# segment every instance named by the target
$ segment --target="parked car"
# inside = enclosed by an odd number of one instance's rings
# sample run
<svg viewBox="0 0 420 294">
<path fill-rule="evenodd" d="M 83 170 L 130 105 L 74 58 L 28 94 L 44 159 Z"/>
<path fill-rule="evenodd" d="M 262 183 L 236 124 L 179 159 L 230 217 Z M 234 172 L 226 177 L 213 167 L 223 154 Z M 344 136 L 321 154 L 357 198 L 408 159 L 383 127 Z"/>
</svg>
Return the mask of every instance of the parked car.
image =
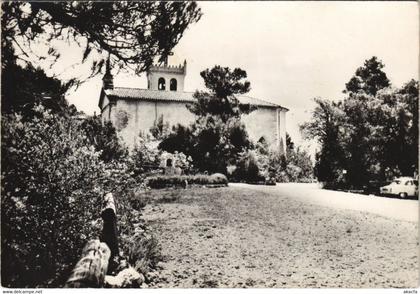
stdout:
<svg viewBox="0 0 420 294">
<path fill-rule="evenodd" d="M 400 177 L 398 178 L 397 178 L 388 185 L 384 186 L 380 188 L 380 193 L 382 194 L 393 195 L 397 195 L 401 198 L 413 197 L 418 196 L 418 181 L 413 178 L 409 177 Z"/>
</svg>

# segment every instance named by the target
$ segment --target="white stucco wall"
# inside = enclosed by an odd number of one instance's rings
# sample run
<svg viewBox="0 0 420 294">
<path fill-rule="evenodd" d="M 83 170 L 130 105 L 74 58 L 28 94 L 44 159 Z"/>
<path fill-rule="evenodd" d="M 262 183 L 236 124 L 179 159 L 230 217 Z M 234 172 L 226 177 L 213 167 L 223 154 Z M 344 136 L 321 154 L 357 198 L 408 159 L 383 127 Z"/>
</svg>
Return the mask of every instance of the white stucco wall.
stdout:
<svg viewBox="0 0 420 294">
<path fill-rule="evenodd" d="M 163 119 L 164 123 L 168 123 L 170 127 L 179 123 L 186 125 L 194 120 L 194 115 L 186 108 L 185 103 L 177 102 L 168 102 L 137 100 L 123 99 L 119 99 L 113 107 L 112 110 L 111 120 L 116 128 L 119 134 L 130 148 L 134 146 L 140 134 L 147 135 L 150 131 L 150 129 L 158 118 L 163 115 Z"/>
<path fill-rule="evenodd" d="M 250 139 L 256 142 L 263 136 L 271 149 L 276 151 L 280 151 L 280 140 L 284 140 L 282 141 L 285 142 L 286 133 L 285 126 L 285 111 L 281 111 L 275 108 L 261 107 L 251 112 L 250 114 L 242 116 L 241 118 L 245 125 Z"/>
<path fill-rule="evenodd" d="M 169 91 L 170 89 L 170 80 L 173 78 L 177 80 L 177 92 L 181 92 L 184 91 L 184 83 L 185 75 L 180 73 L 173 72 L 169 72 L 159 71 L 157 72 L 153 72 L 149 73 L 147 77 L 148 81 L 148 89 L 153 90 L 159 90 L 158 87 L 158 82 L 159 78 L 164 78 L 165 80 L 165 91 Z"/>
<path fill-rule="evenodd" d="M 133 148 L 140 134 L 144 135 L 148 134 L 155 121 L 161 116 L 163 116 L 163 121 L 171 127 L 179 123 L 185 125 L 187 125 L 194 121 L 195 117 L 186 107 L 186 102 L 166 101 L 152 101 L 128 99 L 118 99 L 115 104 L 109 104 L 103 110 L 101 119 L 106 120 L 110 119 L 120 135 L 129 148 Z M 285 150 L 286 134 L 286 130 L 285 121 L 286 111 L 274 108 L 260 107 L 259 108 L 241 118 L 245 125 L 250 139 L 256 142 L 262 137 L 264 137 L 272 150 L 277 151 Z"/>
</svg>

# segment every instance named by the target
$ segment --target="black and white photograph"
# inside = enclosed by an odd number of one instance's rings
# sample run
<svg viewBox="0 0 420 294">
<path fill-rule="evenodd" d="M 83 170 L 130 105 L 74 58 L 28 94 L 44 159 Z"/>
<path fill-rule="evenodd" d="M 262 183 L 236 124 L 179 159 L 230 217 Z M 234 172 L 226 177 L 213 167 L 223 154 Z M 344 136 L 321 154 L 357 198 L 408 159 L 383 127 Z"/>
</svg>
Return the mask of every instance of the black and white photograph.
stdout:
<svg viewBox="0 0 420 294">
<path fill-rule="evenodd" d="M 19 289 L 41 289 L 30 293 L 69 288 L 110 288 L 123 293 L 125 288 L 164 289 L 276 289 L 282 293 L 288 289 L 326 290 L 337 289 L 393 289 L 398 293 L 416 293 L 419 286 L 419 207 L 418 203 L 419 159 L 419 13 L 418 1 L 45 1 L 1 1 L 1 293 L 22 294 Z"/>
</svg>

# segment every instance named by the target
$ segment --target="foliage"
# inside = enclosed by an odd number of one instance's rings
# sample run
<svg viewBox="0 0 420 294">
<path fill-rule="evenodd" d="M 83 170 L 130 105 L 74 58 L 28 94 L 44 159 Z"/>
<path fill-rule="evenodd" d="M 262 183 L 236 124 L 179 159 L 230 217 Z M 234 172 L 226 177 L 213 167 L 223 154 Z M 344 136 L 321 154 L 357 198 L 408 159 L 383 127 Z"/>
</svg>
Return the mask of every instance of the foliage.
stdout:
<svg viewBox="0 0 420 294">
<path fill-rule="evenodd" d="M 178 42 L 189 25 L 199 20 L 201 13 L 195 2 L 111 2 L 95 1 L 81 2 L 73 1 L 51 2 L 22 2 L 2 2 L 2 38 L 1 42 L 2 64 L 2 88 L 1 93 L 2 113 L 22 112 L 25 116 L 32 115 L 30 111 L 34 105 L 39 103 L 52 110 L 64 114 L 73 114 L 77 111 L 73 105 L 69 106 L 66 101 L 64 95 L 69 88 L 80 83 L 75 77 L 63 83 L 55 77 L 48 77 L 43 70 L 35 66 L 42 64 L 52 66 L 61 55 L 54 46 L 54 40 L 63 40 L 84 48 L 82 62 L 91 62 L 91 77 L 104 71 L 106 64 L 105 60 L 108 55 L 114 68 L 132 69 L 138 74 L 152 65 L 157 55 L 161 63 Z M 41 53 L 41 48 L 47 48 Z M 36 46 L 37 52 L 32 51 Z"/>
<path fill-rule="evenodd" d="M 173 167 L 181 169 L 181 171 L 187 174 L 188 174 L 193 171 L 192 159 L 191 156 L 186 156 L 184 153 L 176 151 L 173 153 L 171 153 L 164 151 L 160 153 L 161 167 L 166 167 L 167 165 L 166 164 L 168 159 L 172 160 L 174 164 Z"/>
<path fill-rule="evenodd" d="M 236 160 L 238 153 L 244 149 L 252 146 L 245 129 L 244 125 L 237 119 L 231 119 L 224 123 L 222 120 L 209 115 L 209 116 L 197 118 L 196 122 L 189 127 L 178 126 L 173 128 L 173 131 L 159 144 L 159 148 L 166 151 L 171 152 L 179 151 L 189 156 L 193 159 L 194 167 L 201 171 L 226 173 L 226 166 Z"/>
<path fill-rule="evenodd" d="M 296 145 L 292 140 L 290 136 L 286 132 L 286 155 L 275 152 L 271 152 L 267 147 L 260 149 L 257 162 L 259 163 L 260 170 L 260 174 L 264 176 L 267 182 L 273 181 L 280 182 L 307 182 L 312 180 L 313 176 L 313 170 L 312 161 L 308 152 L 301 147 Z"/>
<path fill-rule="evenodd" d="M 55 113 L 60 113 L 68 115 L 74 114 L 77 111 L 73 105 L 69 106 L 64 96 L 65 92 L 71 87 L 72 82 L 63 83 L 54 77 L 48 77 L 43 70 L 39 68 L 35 68 L 30 64 L 24 67 L 19 66 L 13 56 L 14 48 L 8 48 L 2 54 L 3 59 L 1 80 L 2 84 L 1 90 L 2 112 L 3 114 L 15 112 L 21 112 L 26 116 L 30 116 L 34 115 L 31 111 L 35 104 L 41 104 Z"/>
<path fill-rule="evenodd" d="M 218 173 L 211 175 L 196 174 L 198 175 L 176 175 L 172 176 L 166 175 L 153 176 L 146 178 L 145 182 L 148 187 L 155 189 L 170 187 L 186 187 L 190 185 L 227 185 L 228 181 L 225 175 Z"/>
<path fill-rule="evenodd" d="M 90 144 L 94 146 L 97 151 L 101 151 L 100 159 L 105 162 L 109 162 L 115 160 L 120 160 L 127 156 L 127 149 L 120 141 L 117 135 L 116 131 L 111 122 L 107 121 L 107 122 L 102 123 L 100 117 L 96 116 L 85 118 L 81 123 L 81 127 L 84 131 Z"/>
<path fill-rule="evenodd" d="M 147 138 L 140 137 L 137 143 L 132 151 L 131 150 L 129 165 L 129 169 L 135 177 L 144 175 L 159 170 L 160 162 L 160 151 L 156 147 L 156 142 L 145 139 Z"/>
<path fill-rule="evenodd" d="M 192 157 L 195 167 L 202 172 L 218 172 L 226 174 L 228 165 L 236 161 L 239 153 L 252 146 L 247 133 L 243 124 L 240 120 L 241 115 L 249 113 L 253 108 L 249 105 L 241 105 L 235 95 L 245 93 L 250 90 L 250 85 L 249 81 L 243 80 L 247 77 L 246 72 L 238 68 L 231 70 L 227 67 L 216 66 L 201 72 L 203 78 L 206 86 L 210 90 L 207 92 L 196 92 L 194 96 L 197 100 L 187 108 L 196 115 L 196 120 L 189 127 L 175 126 L 165 139 L 160 143 L 159 148 L 170 152 L 178 151 Z"/>
<path fill-rule="evenodd" d="M 366 94 L 374 96 L 380 90 L 389 86 L 390 86 L 390 82 L 386 75 L 382 70 L 384 68 L 384 64 L 374 56 L 370 59 L 365 61 L 363 66 L 358 68 L 355 74 L 345 86 L 346 86 L 344 93 L 351 93 L 355 94 L 361 92 L 361 91 Z"/>
<path fill-rule="evenodd" d="M 314 176 L 314 169 L 312 165 L 312 161 L 307 151 L 306 151 L 299 146 L 298 147 L 290 150 L 287 154 L 287 158 L 283 159 L 285 160 L 286 168 L 281 171 L 276 177 L 278 181 L 283 182 L 307 182 L 312 180 Z"/>
<path fill-rule="evenodd" d="M 275 182 L 305 182 L 310 181 L 313 177 L 313 171 L 312 162 L 308 153 L 300 146 L 296 147 L 288 134 L 286 134 L 287 150 L 287 157 L 286 155 L 271 151 L 265 141 L 261 141 L 256 144 L 255 148 L 241 152 L 235 165 L 229 167 L 231 179 L 235 181 L 241 181 L 250 183 L 263 182 L 267 184 L 275 184 Z"/>
<path fill-rule="evenodd" d="M 378 82 L 379 78 L 372 77 L 369 81 L 377 83 L 364 89 L 350 92 L 341 102 L 330 102 L 320 99 L 316 99 L 317 106 L 313 113 L 312 120 L 301 127 L 309 139 L 317 139 L 321 146 L 316 158 L 315 172 L 319 180 L 325 182 L 330 187 L 353 188 L 362 188 L 369 185 L 369 181 L 386 181 L 401 175 L 409 176 L 418 170 L 418 82 L 412 80 L 399 89 L 383 88 L 388 82 Z M 365 68 L 371 68 L 376 58 L 372 58 L 365 63 Z M 376 66 L 373 68 L 383 68 L 382 64 Z M 385 75 L 375 74 L 376 77 Z"/>
<path fill-rule="evenodd" d="M 188 106 L 189 110 L 198 116 L 203 117 L 208 115 L 219 118 L 224 122 L 234 117 L 236 118 L 240 118 L 241 114 L 247 114 L 255 109 L 248 105 L 240 104 L 239 100 L 234 96 L 237 94 L 243 94 L 249 92 L 250 88 L 250 81 L 244 80 L 247 76 L 246 72 L 240 68 L 236 68 L 233 70 L 227 67 L 216 66 L 211 69 L 207 69 L 199 73 L 204 80 L 205 86 L 211 91 L 196 91 L 193 97 L 197 100 L 192 104 Z"/>
<path fill-rule="evenodd" d="M 344 157 L 344 153 L 341 145 L 343 141 L 342 134 L 340 127 L 342 128 L 344 119 L 344 114 L 339 107 L 337 103 L 317 98 L 315 100 L 317 105 L 313 112 L 311 121 L 302 125 L 301 128 L 305 137 L 311 139 L 317 139 L 320 143 L 322 152 L 316 155 L 316 162 L 314 171 L 319 181 L 331 183 L 336 181 L 341 170 L 339 167 L 343 167 Z"/>
<path fill-rule="evenodd" d="M 81 62 L 91 61 L 91 77 L 103 71 L 107 54 L 114 67 L 134 69 L 138 73 L 152 65 L 157 55 L 161 63 L 179 40 L 186 28 L 200 18 L 201 13 L 195 2 L 72 2 L 2 2 L 2 89 L 3 113 L 12 113 L 3 119 L 2 147 L 2 262 L 3 268 L 2 283 L 8 286 L 57 286 L 62 284 L 87 239 L 98 234 L 92 228 L 98 217 L 101 201 L 99 196 L 110 190 L 115 193 L 120 221 L 120 231 L 122 235 L 131 235 L 134 216 L 132 206 L 138 206 L 127 193 L 128 189 L 141 184 L 143 172 L 149 167 L 141 165 L 150 161 L 148 150 L 137 152 L 131 157 L 127 157 L 115 134 L 115 130 L 109 124 L 102 127 L 95 117 L 82 123 L 73 116 L 76 112 L 75 108 L 67 105 L 63 94 L 78 81 L 74 79 L 63 84 L 54 77 L 48 77 L 43 70 L 32 67 L 38 62 L 51 65 L 61 56 L 53 45 L 53 40 L 65 40 L 85 47 Z M 40 109 L 31 110 L 35 103 L 41 103 L 62 117 Z M 31 50 L 34 44 L 39 48 L 48 48 L 48 52 L 39 53 Z M 15 111 L 22 111 L 25 116 L 15 115 Z M 27 228 L 37 228 L 36 234 Z M 123 241 L 123 250 L 128 248 Z"/>
<path fill-rule="evenodd" d="M 152 235 L 139 234 L 132 236 L 131 241 L 130 248 L 128 252 L 128 261 L 134 265 L 135 270 L 143 274 L 145 274 L 155 267 L 158 262 L 162 260 L 161 247 L 156 238 Z"/>
<path fill-rule="evenodd" d="M 226 185 L 228 184 L 228 180 L 226 176 L 223 174 L 219 173 L 215 173 L 210 176 L 210 182 L 213 184 L 222 184 Z"/>
<path fill-rule="evenodd" d="M 153 125 L 150 129 L 150 132 L 153 137 L 157 140 L 161 140 L 167 137 L 168 134 L 170 130 L 169 129 L 169 124 L 167 121 L 166 124 L 163 120 L 163 115 L 161 115 L 157 121 L 155 120 Z"/>
<path fill-rule="evenodd" d="M 264 181 L 265 177 L 261 173 L 265 171 L 259 164 L 256 158 L 258 156 L 254 150 L 246 150 L 246 151 L 239 153 L 238 159 L 234 169 L 232 172 L 231 177 L 232 180 L 235 181 L 251 183 Z M 259 157 L 265 159 L 269 157 L 263 155 Z"/>
<path fill-rule="evenodd" d="M 173 126 L 171 132 L 169 132 L 163 140 L 159 143 L 158 148 L 166 151 L 170 153 L 173 153 L 177 151 L 186 154 L 193 156 L 194 152 L 194 141 L 192 127 L 186 126 L 180 124 L 176 124 L 178 125 Z"/>
<path fill-rule="evenodd" d="M 92 68 L 92 75 L 99 73 L 104 66 L 105 60 L 101 53 L 105 51 L 109 53 L 112 59 L 121 67 L 131 67 L 138 73 L 143 71 L 152 65 L 155 57 L 160 56 L 161 63 L 178 42 L 189 25 L 200 20 L 201 12 L 195 2 L 139 2 L 135 1 L 117 2 L 87 1 L 89 2 L 64 1 L 62 2 L 2 2 L 2 42 L 3 48 L 13 45 L 20 49 L 16 56 L 22 59 L 27 59 L 31 53 L 30 44 L 34 42 L 45 44 L 57 39 L 75 43 L 85 47 L 82 58 L 83 62 L 89 57 L 93 57 Z M 46 59 L 53 57 L 54 60 L 61 57 L 55 48 L 49 47 L 49 51 L 39 58 Z"/>
<path fill-rule="evenodd" d="M 86 241 L 99 236 L 102 196 L 107 192 L 112 192 L 116 201 L 119 231 L 122 251 L 127 253 L 131 246 L 128 236 L 133 236 L 135 224 L 138 218 L 138 211 L 144 205 L 135 199 L 133 190 L 143 187 L 143 174 L 135 174 L 133 159 L 128 156 L 121 156 L 106 163 L 101 160 L 102 153 L 92 143 L 92 133 L 95 122 L 88 123 L 89 128 L 76 118 L 53 114 L 39 106 L 33 110 L 34 116 L 31 120 L 25 120 L 18 114 L 3 116 L 2 149 L 2 273 L 2 284 L 13 287 L 57 287 L 63 284 L 77 260 Z M 36 232 L 29 228 L 37 228 Z"/>
<path fill-rule="evenodd" d="M 99 159 L 100 153 L 90 146 L 84 133 L 80 131 L 78 122 L 52 114 L 39 106 L 34 111 L 37 115 L 31 121 L 23 121 L 19 114 L 8 115 L 2 118 L 2 213 L 2 284 L 7 287 L 44 286 L 57 286 L 66 279 L 72 264 L 76 261 L 85 242 L 97 233 L 94 229 L 99 213 L 101 202 L 101 190 L 100 181 L 103 177 L 104 165 Z"/>
</svg>

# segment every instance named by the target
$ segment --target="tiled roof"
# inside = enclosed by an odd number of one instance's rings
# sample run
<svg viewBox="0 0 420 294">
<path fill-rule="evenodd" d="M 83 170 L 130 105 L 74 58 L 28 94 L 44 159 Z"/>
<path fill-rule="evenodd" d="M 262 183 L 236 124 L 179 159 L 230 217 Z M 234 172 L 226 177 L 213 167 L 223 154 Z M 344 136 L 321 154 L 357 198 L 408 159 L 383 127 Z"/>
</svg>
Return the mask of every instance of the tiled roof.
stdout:
<svg viewBox="0 0 420 294">
<path fill-rule="evenodd" d="M 194 92 L 187 92 L 165 91 L 152 90 L 136 88 L 115 87 L 114 89 L 109 89 L 105 90 L 105 94 L 111 97 L 131 99 L 151 100 L 164 101 L 169 101 L 192 102 L 196 100 L 193 96 Z M 236 96 L 239 100 L 241 104 L 252 104 L 250 105 L 269 107 L 287 109 L 279 105 L 255 98 L 247 96 L 240 95 Z"/>
</svg>

